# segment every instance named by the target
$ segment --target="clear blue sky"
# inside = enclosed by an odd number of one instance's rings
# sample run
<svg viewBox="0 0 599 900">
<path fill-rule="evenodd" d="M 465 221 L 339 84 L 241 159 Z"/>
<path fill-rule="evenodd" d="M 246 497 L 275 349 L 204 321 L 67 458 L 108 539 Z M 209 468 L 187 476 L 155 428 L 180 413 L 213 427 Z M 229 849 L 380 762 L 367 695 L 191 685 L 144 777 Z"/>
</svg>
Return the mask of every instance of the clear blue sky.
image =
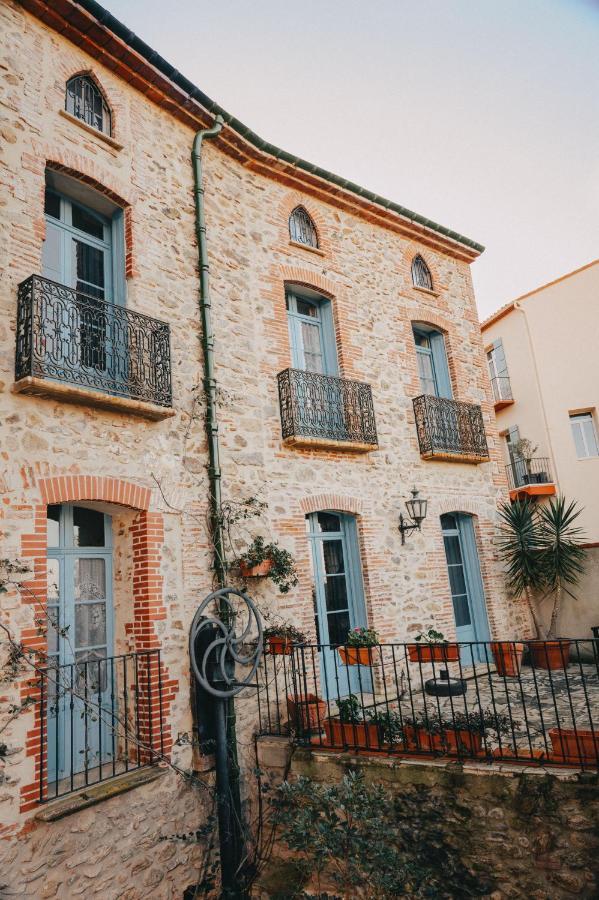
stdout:
<svg viewBox="0 0 599 900">
<path fill-rule="evenodd" d="M 324 0 L 303 0 L 295 4 L 278 0 L 105 0 L 106 7 L 214 99 L 265 139 L 417 211 L 486 245 L 486 252 L 472 267 L 481 318 L 512 298 L 599 256 L 599 0 Z"/>
</svg>

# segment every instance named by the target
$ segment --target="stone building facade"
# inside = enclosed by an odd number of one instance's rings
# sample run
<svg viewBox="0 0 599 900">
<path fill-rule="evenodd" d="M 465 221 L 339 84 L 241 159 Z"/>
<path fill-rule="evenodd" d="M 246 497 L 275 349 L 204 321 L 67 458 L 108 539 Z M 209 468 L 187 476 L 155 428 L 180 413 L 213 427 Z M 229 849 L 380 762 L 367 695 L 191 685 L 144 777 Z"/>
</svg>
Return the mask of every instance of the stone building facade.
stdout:
<svg viewBox="0 0 599 900">
<path fill-rule="evenodd" d="M 208 490 L 191 149 L 194 133 L 214 121 L 210 101 L 161 61 L 91 2 L 1 2 L 2 185 L 0 310 L 1 558 L 26 562 L 30 571 L 2 597 L 1 616 L 13 639 L 42 654 L 49 650 L 47 608 L 58 609 L 55 571 L 70 598 L 73 629 L 58 639 L 79 645 L 80 602 L 111 604 L 84 615 L 82 648 L 93 630 L 100 647 L 94 659 L 136 658 L 142 668 L 141 749 L 188 771 L 192 765 L 187 633 L 195 609 L 213 586 L 212 553 L 207 526 Z M 300 583 L 283 596 L 266 580 L 249 586 L 264 610 L 315 637 L 307 517 L 321 512 L 343 517 L 354 558 L 352 624 L 370 624 L 387 640 L 402 640 L 433 623 L 451 637 L 456 630 L 440 516 L 456 513 L 468 519 L 475 539 L 489 636 L 512 637 L 529 633 L 522 608 L 505 598 L 494 542 L 497 503 L 507 492 L 469 266 L 482 249 L 459 235 L 271 148 L 235 120 L 204 146 L 204 181 L 219 405 L 223 500 L 237 504 L 253 496 L 268 506 L 246 529 L 279 541 L 296 559 Z M 32 696 L 36 702 L 11 719 L 1 737 L 7 748 L 1 786 L 2 882 L 22 896 L 76 896 L 85 891 L 108 897 L 175 896 L 197 876 L 200 849 L 161 841 L 206 819 L 210 812 L 210 773 L 190 788 L 167 766 L 159 785 L 136 783 L 132 794 L 114 792 L 92 807 L 53 822 L 48 773 L 53 753 L 39 685 L 26 664 L 18 680 L 2 686 L 4 711 Z M 290 312 L 297 312 L 304 355 L 314 349 L 308 328 L 313 311 L 329 335 L 330 370 L 314 374 L 315 394 L 293 394 L 307 420 L 325 396 L 329 432 L 314 436 L 295 420 L 283 441 L 277 374 L 298 366 L 289 331 Z M 413 399 L 423 394 L 415 336 L 442 336 L 449 388 L 425 414 L 419 444 Z M 353 433 L 358 407 L 349 405 L 354 381 L 370 386 L 377 435 L 364 442 Z M 428 501 L 428 517 L 402 544 L 397 519 L 414 484 Z M 300 206 L 314 226 L 317 246 L 290 237 L 290 214 Z M 82 594 L 83 575 L 105 564 L 103 591 Z M 484 424 L 474 452 L 462 421 Z M 444 409 L 453 444 L 430 424 Z M 108 531 L 78 552 L 103 516 Z M 104 863 L 109 849 L 117 876 L 110 880 Z M 248 711 L 242 719 L 248 736 L 256 725 Z M 234 549 L 240 553 L 249 535 L 238 532 Z M 357 428 L 364 428 L 365 407 L 359 406 Z M 109 313 L 88 296 L 113 303 Z M 418 256 L 425 284 L 413 272 Z M 127 379 L 116 364 L 127 358 Z"/>
</svg>

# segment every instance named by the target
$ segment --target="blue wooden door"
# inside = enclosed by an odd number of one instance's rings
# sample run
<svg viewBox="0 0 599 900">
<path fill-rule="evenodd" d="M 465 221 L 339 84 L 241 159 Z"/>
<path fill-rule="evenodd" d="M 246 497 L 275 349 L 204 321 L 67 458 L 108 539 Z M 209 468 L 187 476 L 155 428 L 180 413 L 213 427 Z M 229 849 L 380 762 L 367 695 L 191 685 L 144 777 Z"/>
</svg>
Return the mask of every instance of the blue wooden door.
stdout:
<svg viewBox="0 0 599 900">
<path fill-rule="evenodd" d="M 452 398 L 452 389 L 444 338 L 442 334 L 433 330 L 416 327 L 413 330 L 416 347 L 418 368 L 422 393 L 450 399 Z"/>
<path fill-rule="evenodd" d="M 344 645 L 349 629 L 367 625 L 356 524 L 354 517 L 331 511 L 324 511 L 308 515 L 306 521 L 311 553 L 313 601 L 320 660 L 321 689 L 324 697 L 331 699 L 353 693 L 370 692 L 372 688 L 370 669 L 366 667 L 342 665 L 335 646 Z"/>
<path fill-rule="evenodd" d="M 48 783 L 54 782 L 113 760 L 116 751 L 115 740 L 110 724 L 115 702 L 113 687 L 113 626 L 111 520 L 109 516 L 97 511 L 72 505 L 48 506 L 48 650 L 49 664 L 47 714 L 48 760 Z"/>
<path fill-rule="evenodd" d="M 459 641 L 470 642 L 484 642 L 490 640 L 490 634 L 483 585 L 472 517 L 465 514 L 454 513 L 441 516 L 441 522 L 456 629 L 456 636 Z M 473 659 L 485 662 L 487 658 L 484 646 L 476 646 L 472 648 L 464 648 L 461 655 L 462 662 L 465 666 L 471 664 Z"/>
</svg>

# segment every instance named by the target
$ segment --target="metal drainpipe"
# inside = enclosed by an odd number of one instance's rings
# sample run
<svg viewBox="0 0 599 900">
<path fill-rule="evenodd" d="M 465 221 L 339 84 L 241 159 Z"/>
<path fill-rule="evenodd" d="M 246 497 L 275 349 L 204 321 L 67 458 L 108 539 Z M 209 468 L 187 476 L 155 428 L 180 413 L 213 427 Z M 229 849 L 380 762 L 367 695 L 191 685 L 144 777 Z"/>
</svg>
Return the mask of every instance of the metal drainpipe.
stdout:
<svg viewBox="0 0 599 900">
<path fill-rule="evenodd" d="M 209 479 L 211 533 L 214 551 L 214 565 L 219 587 L 226 587 L 227 566 L 225 556 L 221 509 L 222 500 L 216 384 L 214 365 L 214 335 L 212 325 L 206 233 L 202 160 L 201 154 L 203 139 L 216 137 L 222 130 L 224 119 L 218 114 L 211 128 L 199 130 L 194 137 L 191 156 L 194 176 L 195 228 L 197 240 L 200 281 L 200 305 L 204 367 L 203 383 L 206 400 L 206 427 L 209 457 L 208 475 Z M 243 854 L 243 839 L 241 823 L 240 773 L 237 752 L 235 702 L 231 697 L 227 703 L 225 720 L 227 751 L 226 758 L 221 758 L 216 770 L 227 773 L 227 797 L 222 796 L 222 773 L 220 778 L 219 803 L 232 806 L 232 858 L 227 858 L 227 863 L 234 871 L 222 872 L 222 882 L 226 889 L 226 896 L 240 898 L 247 896 L 239 884 L 242 873 L 238 872 Z M 228 619 L 229 609 L 224 602 L 220 612 L 224 622 Z M 221 834 L 221 851 L 224 838 Z"/>
<path fill-rule="evenodd" d="M 220 466 L 216 386 L 216 380 L 214 372 L 214 338 L 211 316 L 211 303 L 209 289 L 209 267 L 207 251 L 202 162 L 201 152 L 203 139 L 216 137 L 222 129 L 224 122 L 223 117 L 218 114 L 212 127 L 198 131 L 195 136 L 192 149 L 192 161 L 194 177 L 195 227 L 197 240 L 200 282 L 200 307 L 202 326 L 202 342 L 204 361 L 204 372 L 203 383 L 206 402 L 206 427 L 209 457 L 208 473 L 210 496 L 210 516 L 214 555 L 215 570 L 219 587 L 226 587 L 226 566 L 221 515 L 221 470 Z"/>
</svg>

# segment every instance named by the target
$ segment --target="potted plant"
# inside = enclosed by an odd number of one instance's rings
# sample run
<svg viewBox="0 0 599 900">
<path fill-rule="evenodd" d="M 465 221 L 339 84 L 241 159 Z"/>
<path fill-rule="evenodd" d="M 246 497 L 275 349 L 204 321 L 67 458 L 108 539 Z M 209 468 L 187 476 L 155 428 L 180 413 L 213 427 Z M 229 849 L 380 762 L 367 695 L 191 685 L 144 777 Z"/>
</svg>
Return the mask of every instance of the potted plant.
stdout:
<svg viewBox="0 0 599 900">
<path fill-rule="evenodd" d="M 274 655 L 290 655 L 294 644 L 306 643 L 306 636 L 292 625 L 279 625 L 270 627 L 264 630 L 263 636 L 265 644 L 265 652 Z"/>
<path fill-rule="evenodd" d="M 599 764 L 599 732 L 594 730 L 557 727 L 548 731 L 553 750 L 552 757 L 555 761 L 574 764 L 587 763 L 595 765 Z"/>
<path fill-rule="evenodd" d="M 344 665 L 360 665 L 371 666 L 373 663 L 373 653 L 372 648 L 380 644 L 379 636 L 376 630 L 363 627 L 357 627 L 349 631 L 347 636 L 345 645 L 337 647 L 338 653 Z"/>
<path fill-rule="evenodd" d="M 363 711 L 358 698 L 351 693 L 348 697 L 337 701 L 338 712 L 336 717 L 330 717 L 325 720 L 326 743 L 334 747 L 347 747 L 380 749 L 381 745 L 379 726 L 377 722 L 364 721 Z"/>
<path fill-rule="evenodd" d="M 577 583 L 584 569 L 585 550 L 581 543 L 582 529 L 575 524 L 581 511 L 574 501 L 568 503 L 560 496 L 539 507 L 535 506 L 529 498 L 500 505 L 499 512 L 502 523 L 502 532 L 499 548 L 500 555 L 507 567 L 506 581 L 508 589 L 513 596 L 525 596 L 534 626 L 535 637 L 529 644 L 532 663 L 536 668 L 553 669 L 567 667 L 569 660 L 570 640 L 555 638 L 564 593 L 575 599 L 569 587 Z M 535 598 L 544 599 L 551 595 L 553 599 L 550 623 L 544 640 Z"/>
<path fill-rule="evenodd" d="M 455 711 L 446 715 L 442 711 L 429 712 L 421 709 L 415 716 L 404 720 L 404 729 L 406 742 L 410 748 L 428 752 L 438 752 L 448 754 L 458 754 L 481 755 L 483 751 L 483 739 L 489 731 L 504 735 L 511 735 L 513 726 L 517 723 L 511 723 L 508 717 L 496 713 L 489 708 L 484 710 L 469 712 Z"/>
<path fill-rule="evenodd" d="M 279 547 L 277 542 L 266 543 L 263 537 L 257 535 L 243 554 L 237 561 L 242 577 L 246 578 L 253 577 L 268 577 L 278 586 L 281 593 L 288 593 L 290 589 L 298 584 L 298 579 L 292 554 L 288 551 Z"/>
<path fill-rule="evenodd" d="M 415 636 L 416 643 L 406 645 L 411 662 L 446 662 L 459 660 L 459 645 L 456 643 L 450 643 L 441 632 L 431 627 L 424 631 Z"/>
<path fill-rule="evenodd" d="M 287 696 L 287 707 L 290 720 L 293 725 L 299 730 L 306 731 L 321 730 L 325 722 L 327 706 L 326 702 L 313 693 L 301 694 Z"/>
<path fill-rule="evenodd" d="M 492 641 L 491 647 L 498 675 L 505 677 L 516 677 L 520 673 L 524 648 L 524 644 L 520 642 L 510 641 Z"/>
<path fill-rule="evenodd" d="M 528 484 L 535 483 L 536 479 L 532 472 L 532 461 L 535 455 L 538 450 L 538 446 L 533 444 L 528 438 L 523 437 L 511 444 L 511 449 L 513 454 L 515 467 L 520 463 L 519 470 L 520 468 L 519 476 L 514 479 L 517 488 L 521 477 L 522 484 Z M 520 465 L 523 461 L 524 466 Z"/>
</svg>

